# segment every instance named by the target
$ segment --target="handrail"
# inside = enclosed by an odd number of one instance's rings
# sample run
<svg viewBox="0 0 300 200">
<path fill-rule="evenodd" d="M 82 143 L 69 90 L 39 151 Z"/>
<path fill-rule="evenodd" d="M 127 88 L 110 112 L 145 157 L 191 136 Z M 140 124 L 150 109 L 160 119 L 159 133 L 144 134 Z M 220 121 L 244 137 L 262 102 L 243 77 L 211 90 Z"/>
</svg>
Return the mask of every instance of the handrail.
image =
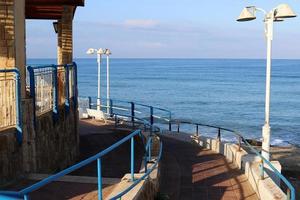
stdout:
<svg viewBox="0 0 300 200">
<path fill-rule="evenodd" d="M 260 157 L 261 161 L 259 169 L 260 171 L 260 179 L 264 179 L 265 168 L 264 167 L 264 163 L 266 164 L 272 169 L 276 176 L 280 178 L 286 185 L 288 189 L 287 192 L 287 199 L 290 200 L 295 200 L 296 196 L 295 193 L 295 189 L 289 181 L 276 169 L 270 161 L 265 158 L 246 140 L 242 134 L 237 131 L 213 125 L 211 125 L 200 123 L 192 122 L 188 121 L 172 120 L 172 122 L 176 122 L 177 126 L 178 124 L 177 132 L 180 132 L 180 124 L 186 124 L 195 125 L 196 127 L 197 132 L 196 133 L 199 137 L 198 126 L 213 128 L 218 129 L 218 139 L 221 140 L 221 130 L 226 131 L 232 133 L 238 137 L 239 138 L 238 143 L 238 147 L 240 150 L 241 146 L 241 142 L 243 142 L 246 146 L 250 148 L 250 150 L 254 153 L 259 157 Z"/>
<path fill-rule="evenodd" d="M 261 179 L 264 179 L 265 168 L 264 167 L 264 163 L 268 165 L 274 172 L 276 176 L 280 178 L 286 185 L 288 189 L 287 193 L 287 197 L 292 200 L 295 200 L 295 189 L 287 179 L 273 166 L 271 162 L 266 159 L 251 145 L 250 145 L 241 133 L 235 130 L 222 127 L 214 125 L 207 124 L 190 121 L 172 120 L 171 118 L 171 112 L 165 109 L 161 109 L 156 107 L 150 106 L 143 104 L 139 104 L 134 103 L 137 105 L 144 106 L 149 108 L 152 109 L 152 113 L 150 115 L 154 118 L 159 118 L 157 116 L 153 114 L 153 109 L 157 109 L 160 110 L 165 111 L 170 114 L 170 115 L 169 119 L 165 118 L 160 118 L 169 123 L 169 131 L 172 131 L 172 126 L 173 124 L 177 124 L 177 132 L 181 131 L 180 130 L 180 124 L 187 124 L 196 126 L 197 134 L 198 136 L 199 134 L 199 126 L 217 129 L 218 133 L 217 137 L 221 142 L 221 131 L 226 131 L 233 134 L 233 135 L 237 136 L 238 140 L 238 145 L 239 151 L 241 148 L 241 143 L 243 142 L 246 146 L 250 148 L 250 150 L 258 156 L 259 156 L 261 160 L 260 169 Z M 120 101 L 118 102 L 127 103 L 131 103 L 133 102 Z M 110 100 L 113 102 L 113 106 L 116 106 L 114 102 L 117 102 L 114 100 Z M 153 119 L 152 121 L 152 126 L 153 124 Z"/>
<path fill-rule="evenodd" d="M 135 120 L 141 121 L 144 126 L 150 126 L 150 137 L 147 142 L 145 146 L 146 155 L 145 156 L 145 174 L 138 179 L 134 179 L 134 137 L 138 135 L 142 136 L 142 133 L 140 129 L 134 131 L 130 134 L 117 142 L 106 149 L 93 156 L 82 161 L 68 168 L 46 178 L 28 187 L 17 192 L 9 191 L 0 191 L 0 199 L 18 199 L 23 197 L 24 200 L 29 200 L 29 193 L 33 192 L 48 184 L 57 180 L 63 176 L 72 172 L 92 162 L 97 160 L 98 182 L 98 199 L 102 199 L 102 184 L 101 161 L 101 157 L 102 157 L 115 149 L 126 142 L 131 140 L 131 171 L 130 169 L 131 175 L 132 185 L 122 192 L 115 197 L 111 199 L 117 199 L 124 195 L 140 182 L 142 180 L 146 178 L 155 168 L 157 166 L 162 154 L 162 143 L 160 140 L 160 146 L 159 155 L 157 159 L 155 164 L 149 169 L 147 169 L 147 163 L 151 157 L 151 142 L 152 132 L 153 128 L 157 128 L 152 124 L 144 119 L 129 115 L 116 114 L 115 116 L 121 116 L 133 118 Z"/>
<path fill-rule="evenodd" d="M 15 73 L 16 78 L 16 128 L 17 132 L 16 137 L 19 144 L 21 144 L 23 139 L 22 123 L 22 119 L 21 108 L 22 110 L 21 103 L 21 92 L 20 75 L 20 71 L 16 68 L 12 68 L 8 69 L 0 69 L 0 73 Z"/>
</svg>

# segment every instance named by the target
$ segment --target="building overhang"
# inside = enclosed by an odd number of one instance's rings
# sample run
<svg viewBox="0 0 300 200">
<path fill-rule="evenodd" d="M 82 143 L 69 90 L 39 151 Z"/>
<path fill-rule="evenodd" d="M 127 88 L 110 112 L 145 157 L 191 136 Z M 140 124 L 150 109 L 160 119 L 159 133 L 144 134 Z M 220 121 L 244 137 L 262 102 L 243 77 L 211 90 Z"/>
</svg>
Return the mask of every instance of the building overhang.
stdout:
<svg viewBox="0 0 300 200">
<path fill-rule="evenodd" d="M 73 6 L 76 8 L 78 6 L 84 6 L 84 0 L 25 0 L 25 13 L 26 19 L 45 19 L 54 20 L 61 19 L 63 11 L 64 11 L 64 6 Z M 75 12 L 75 8 L 74 10 L 73 16 Z"/>
</svg>

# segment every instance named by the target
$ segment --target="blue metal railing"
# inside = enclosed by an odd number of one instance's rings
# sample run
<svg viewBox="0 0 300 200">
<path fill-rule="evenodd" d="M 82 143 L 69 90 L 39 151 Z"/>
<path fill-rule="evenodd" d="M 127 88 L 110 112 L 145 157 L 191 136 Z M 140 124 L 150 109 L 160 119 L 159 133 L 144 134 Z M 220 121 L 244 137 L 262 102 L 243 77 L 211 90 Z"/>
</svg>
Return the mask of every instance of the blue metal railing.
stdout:
<svg viewBox="0 0 300 200">
<path fill-rule="evenodd" d="M 59 100 L 58 83 L 58 68 L 63 68 L 65 73 L 64 75 L 65 81 L 64 91 L 66 112 L 67 111 L 68 113 L 70 104 L 70 99 L 72 98 L 74 105 L 74 109 L 78 108 L 77 107 L 77 94 L 78 96 L 77 87 L 77 66 L 75 62 L 71 64 L 61 65 L 54 65 L 32 66 L 27 66 L 27 68 L 29 79 L 30 96 L 33 98 L 34 125 L 36 125 L 37 105 L 37 96 L 36 91 L 40 83 L 36 79 L 36 77 L 42 77 L 43 80 L 45 76 L 48 76 L 48 82 L 52 83 L 48 83 L 48 87 L 50 87 L 51 93 L 52 100 L 48 105 L 47 109 L 52 109 L 53 115 L 54 120 L 57 120 L 58 114 L 58 104 Z M 41 98 L 41 104 L 47 100 Z M 71 72 L 71 77 L 74 79 L 70 81 L 70 70 Z M 72 91 L 72 96 L 70 96 L 70 91 Z M 38 113 L 43 113 L 44 110 L 40 110 L 42 111 Z M 43 87 L 41 90 L 45 89 Z M 70 82 L 71 81 L 71 85 Z"/>
<path fill-rule="evenodd" d="M 237 142 L 238 146 L 238 149 L 241 150 L 242 141 L 251 151 L 261 159 L 260 168 L 259 166 L 260 174 L 260 178 L 263 180 L 265 178 L 264 173 L 267 173 L 266 170 L 265 166 L 267 165 L 272 169 L 274 173 L 287 187 L 287 193 L 286 191 L 287 200 L 295 200 L 296 198 L 295 189 L 289 181 L 275 168 L 271 162 L 262 156 L 260 152 L 256 149 L 247 141 L 242 134 L 234 130 L 221 127 L 217 126 L 198 123 L 187 121 L 174 120 L 171 122 L 177 124 L 177 132 L 180 132 L 180 124 L 185 124 L 192 125 L 196 127 L 196 135 L 200 137 L 199 127 L 205 127 L 217 129 L 217 138 L 220 142 L 221 140 L 221 135 L 222 131 L 224 132 L 228 132 L 236 136 L 238 140 Z"/>
<path fill-rule="evenodd" d="M 157 166 L 162 154 L 162 143 L 160 140 L 160 145 L 159 154 L 156 161 L 149 170 L 146 166 L 151 159 L 151 155 L 152 135 L 152 130 L 157 130 L 151 123 L 144 119 L 143 119 L 129 115 L 119 114 L 113 114 L 117 117 L 128 117 L 144 125 L 145 128 L 149 127 L 151 133 L 147 142 L 145 146 L 145 172 L 143 176 L 135 180 L 134 173 L 135 169 L 134 168 L 134 137 L 137 136 L 144 137 L 140 129 L 134 131 L 130 134 L 106 149 L 93 156 L 70 167 L 62 171 L 32 185 L 22 190 L 17 192 L 7 191 L 0 192 L 0 199 L 6 200 L 11 199 L 20 199 L 29 200 L 29 194 L 47 185 L 48 184 L 57 180 L 63 176 L 72 172 L 91 163 L 92 162 L 97 161 L 98 193 L 98 199 L 102 199 L 102 171 L 101 169 L 102 165 L 101 158 L 121 145 L 130 140 L 131 144 L 130 146 L 131 148 L 130 171 L 132 184 L 127 188 L 121 192 L 111 199 L 115 200 L 120 198 L 137 185 L 141 181 L 147 177 L 155 168 Z"/>
<path fill-rule="evenodd" d="M 114 100 L 110 99 L 111 103 L 111 110 L 113 111 L 114 115 L 118 115 L 118 111 L 126 111 L 132 113 L 129 115 L 119 114 L 124 117 L 125 117 L 131 121 L 134 127 L 135 120 L 138 119 L 141 121 L 145 119 L 142 116 L 141 118 L 133 117 L 136 119 L 131 119 L 133 118 L 131 117 L 137 113 L 142 113 L 136 109 L 137 105 L 148 108 L 150 113 L 149 118 L 149 124 L 152 125 L 154 124 L 154 119 L 160 119 L 159 123 L 166 123 L 169 125 L 168 130 L 172 132 L 172 125 L 177 125 L 177 132 L 180 132 L 180 124 L 184 124 L 191 125 L 195 126 L 196 130 L 196 135 L 199 136 L 199 127 L 206 127 L 210 128 L 217 129 L 217 139 L 221 142 L 222 133 L 227 132 L 233 134 L 237 139 L 238 149 L 241 150 L 242 141 L 254 154 L 260 157 L 261 161 L 260 166 L 260 171 L 261 179 L 264 179 L 264 173 L 266 173 L 266 169 L 264 166 L 268 165 L 273 171 L 276 176 L 287 186 L 287 190 L 286 194 L 288 200 L 295 200 L 295 190 L 291 183 L 274 167 L 272 163 L 263 157 L 260 152 L 253 147 L 244 137 L 242 134 L 237 131 L 217 126 L 200 123 L 196 123 L 191 121 L 172 120 L 171 112 L 166 109 L 164 109 L 147 105 L 138 103 L 134 103 L 129 101 Z M 154 115 L 155 110 L 159 110 L 165 112 L 168 117 L 162 117 Z M 96 103 L 90 100 L 94 99 L 89 97 L 90 105 L 96 107 Z M 101 107 L 105 108 L 110 105 L 101 105 Z M 118 106 L 117 102 L 118 103 L 123 103 L 123 106 Z M 108 101 L 103 97 L 104 102 Z"/>
<path fill-rule="evenodd" d="M 20 73 L 18 69 L 16 68 L 12 68 L 14 69 L 0 69 L 0 73 L 3 74 L 9 73 L 13 73 L 15 77 L 13 81 L 15 81 L 15 88 L 16 100 L 15 104 L 16 112 L 16 124 L 12 124 L 10 125 L 15 125 L 17 130 L 16 138 L 19 143 L 22 143 L 23 136 L 22 131 L 22 124 L 21 105 L 21 92 L 20 77 Z M 3 97 L 5 97 L 6 93 Z"/>
</svg>

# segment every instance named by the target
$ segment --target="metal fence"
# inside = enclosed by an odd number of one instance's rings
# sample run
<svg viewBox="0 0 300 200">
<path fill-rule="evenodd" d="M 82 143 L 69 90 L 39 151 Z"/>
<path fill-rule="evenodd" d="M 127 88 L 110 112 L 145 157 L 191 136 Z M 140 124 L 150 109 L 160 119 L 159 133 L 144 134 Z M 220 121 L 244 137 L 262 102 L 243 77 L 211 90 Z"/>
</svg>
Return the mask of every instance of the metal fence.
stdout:
<svg viewBox="0 0 300 200">
<path fill-rule="evenodd" d="M 77 99 L 75 97 L 77 94 L 77 68 L 76 63 L 71 63 L 73 64 L 61 65 L 32 66 L 27 66 L 27 87 L 30 92 L 30 96 L 33 98 L 35 118 L 41 115 L 52 111 L 55 117 L 58 113 L 58 106 L 65 104 L 66 108 L 69 109 L 70 103 L 70 99 L 74 99 L 74 104 L 76 108 Z"/>
<path fill-rule="evenodd" d="M 3 129 L 15 127 L 17 130 L 17 138 L 20 143 L 22 139 L 22 131 L 21 126 L 22 122 L 21 117 L 20 111 L 21 113 L 20 94 L 20 79 L 19 70 L 14 68 L 15 69 L 0 69 L 0 129 Z"/>
</svg>

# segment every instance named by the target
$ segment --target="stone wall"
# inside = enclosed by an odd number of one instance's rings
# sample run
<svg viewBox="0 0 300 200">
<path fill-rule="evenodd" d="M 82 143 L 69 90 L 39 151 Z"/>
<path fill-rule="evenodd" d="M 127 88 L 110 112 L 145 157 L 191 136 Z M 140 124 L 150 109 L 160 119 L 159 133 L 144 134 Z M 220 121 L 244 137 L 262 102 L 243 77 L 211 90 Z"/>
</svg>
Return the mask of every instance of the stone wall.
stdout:
<svg viewBox="0 0 300 200">
<path fill-rule="evenodd" d="M 73 164 L 76 159 L 78 155 L 78 131 L 76 125 L 76 112 L 72 109 L 70 109 L 68 113 L 64 107 L 65 106 L 60 106 L 59 111 L 59 115 L 57 119 L 54 119 L 52 113 L 47 113 L 37 117 L 36 124 L 36 137 L 35 141 L 36 145 L 36 168 L 37 172 L 42 173 L 51 173 L 55 171 L 63 169 L 67 166 Z M 72 107 L 74 103 L 71 102 L 70 106 Z"/>
<path fill-rule="evenodd" d="M 22 101 L 22 107 L 24 111 L 23 120 L 23 140 L 22 144 L 18 144 L 15 135 L 16 131 L 14 128 L 1 131 L 0 136 L 0 186 L 5 185 L 16 180 L 29 173 L 52 173 L 65 168 L 76 162 L 79 154 L 79 147 L 77 123 L 77 111 L 72 107 L 74 106 L 72 100 L 70 103 L 70 109 L 68 113 L 63 105 L 59 109 L 59 117 L 54 121 L 52 112 L 46 113 L 36 118 L 36 128 L 34 128 L 33 119 L 32 99 L 26 99 Z"/>
</svg>

